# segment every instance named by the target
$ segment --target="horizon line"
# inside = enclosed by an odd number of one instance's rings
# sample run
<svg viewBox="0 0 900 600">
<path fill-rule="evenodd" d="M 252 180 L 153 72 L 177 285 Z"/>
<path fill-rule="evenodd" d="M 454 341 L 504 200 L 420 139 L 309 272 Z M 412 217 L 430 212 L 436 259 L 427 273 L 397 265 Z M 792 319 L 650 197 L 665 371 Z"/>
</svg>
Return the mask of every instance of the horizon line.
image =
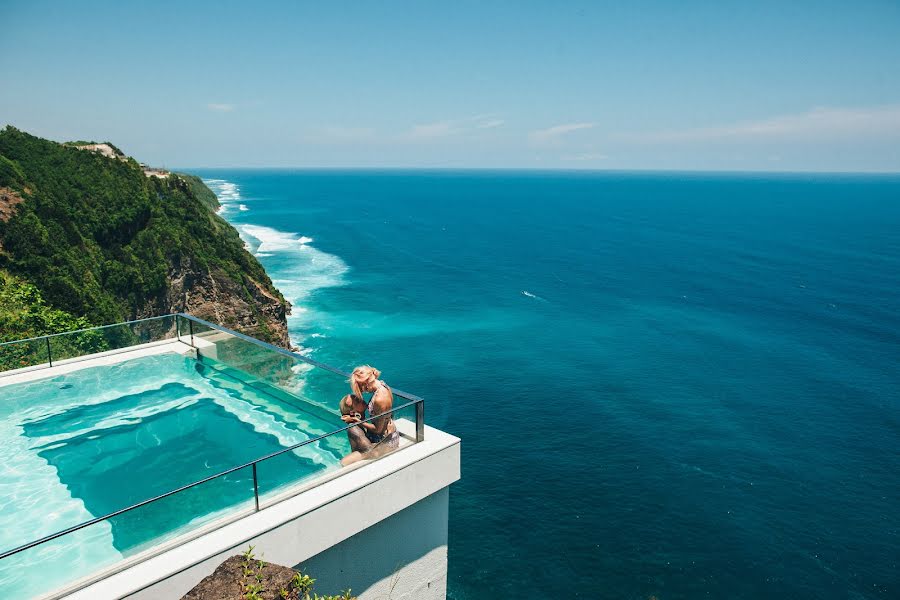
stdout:
<svg viewBox="0 0 900 600">
<path fill-rule="evenodd" d="M 181 171 L 193 169 L 206 170 L 225 170 L 229 169 L 250 170 L 317 171 L 443 171 L 518 172 L 620 173 L 723 174 L 761 174 L 784 175 L 872 175 L 895 176 L 900 175 L 900 169 L 891 171 L 881 170 L 821 170 L 809 169 L 805 170 L 737 169 L 627 168 L 589 168 L 567 167 L 474 167 L 470 166 L 460 167 L 438 166 L 281 166 L 235 165 L 228 166 L 194 165 L 195 166 L 159 167 L 171 171 Z"/>
</svg>

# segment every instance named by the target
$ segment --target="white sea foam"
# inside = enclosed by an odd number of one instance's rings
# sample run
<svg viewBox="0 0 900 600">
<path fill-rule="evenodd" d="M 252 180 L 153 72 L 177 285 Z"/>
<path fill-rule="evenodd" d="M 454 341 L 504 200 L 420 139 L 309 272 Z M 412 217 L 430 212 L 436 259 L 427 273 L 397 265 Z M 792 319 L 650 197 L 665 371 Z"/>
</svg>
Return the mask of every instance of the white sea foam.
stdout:
<svg viewBox="0 0 900 600">
<path fill-rule="evenodd" d="M 268 227 L 250 224 L 238 225 L 238 229 L 244 236 L 252 246 L 255 240 L 255 252 L 288 252 L 292 250 L 296 250 L 301 244 L 297 234 L 284 232 Z"/>
<path fill-rule="evenodd" d="M 203 181 L 207 186 L 216 196 L 220 204 L 217 213 L 221 215 L 230 211 L 233 207 L 233 203 L 238 202 L 241 198 L 240 190 L 237 184 L 220 179 L 204 179 Z M 239 204 L 238 208 L 243 211 L 248 210 L 245 205 Z"/>
<path fill-rule="evenodd" d="M 269 259 L 264 265 L 269 272 L 274 284 L 292 305 L 292 313 L 288 318 L 289 330 L 293 332 L 303 330 L 314 316 L 303 304 L 312 293 L 319 289 L 344 285 L 348 267 L 339 257 L 322 251 L 311 245 L 315 240 L 311 237 L 263 226 L 250 224 L 237 224 L 237 229 L 256 257 Z M 304 340 L 292 338 L 292 343 L 299 346 Z"/>
<path fill-rule="evenodd" d="M 315 290 L 343 285 L 348 267 L 339 257 L 322 251 L 312 245 L 315 241 L 312 237 L 254 224 L 233 223 L 245 243 L 245 247 L 257 258 L 262 259 L 275 285 L 292 305 L 292 313 L 288 318 L 289 329 L 292 333 L 292 344 L 299 347 L 305 339 L 296 339 L 297 333 L 307 328 L 316 313 L 307 311 L 302 304 Z M 242 194 L 238 185 L 222 179 L 205 179 L 204 183 L 216 194 L 221 205 L 220 214 L 230 214 L 235 210 L 246 212 L 249 208 L 240 202 Z"/>
</svg>

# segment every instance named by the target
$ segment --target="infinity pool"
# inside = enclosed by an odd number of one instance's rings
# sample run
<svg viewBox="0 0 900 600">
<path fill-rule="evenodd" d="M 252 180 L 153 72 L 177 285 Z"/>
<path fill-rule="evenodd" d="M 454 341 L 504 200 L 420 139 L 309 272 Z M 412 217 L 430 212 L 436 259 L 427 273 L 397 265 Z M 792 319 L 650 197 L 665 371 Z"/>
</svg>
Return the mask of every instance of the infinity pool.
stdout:
<svg viewBox="0 0 900 600">
<path fill-rule="evenodd" d="M 0 387 L 0 552 L 110 513 L 311 438 L 326 434 L 343 426 L 338 416 L 275 388 L 250 381 L 236 371 L 214 363 L 200 363 L 172 352 L 128 360 L 114 365 L 86 368 L 61 376 Z M 254 504 L 252 470 L 247 468 L 0 560 L 0 591 L 26 598 L 44 594 L 220 516 Z M 349 451 L 345 435 L 333 435 L 258 465 L 259 493 L 264 497 L 286 486 L 339 468 L 339 458 Z"/>
</svg>

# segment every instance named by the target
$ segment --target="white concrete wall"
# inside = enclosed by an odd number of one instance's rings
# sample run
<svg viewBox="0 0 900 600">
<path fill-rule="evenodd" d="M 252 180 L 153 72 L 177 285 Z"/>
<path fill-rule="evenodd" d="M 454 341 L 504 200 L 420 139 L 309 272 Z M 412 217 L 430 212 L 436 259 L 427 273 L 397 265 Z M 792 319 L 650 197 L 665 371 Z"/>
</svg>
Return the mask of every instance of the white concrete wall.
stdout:
<svg viewBox="0 0 900 600">
<path fill-rule="evenodd" d="M 300 564 L 296 568 L 316 579 L 317 593 L 333 594 L 349 588 L 363 600 L 444 600 L 446 596 L 447 578 L 447 547 L 449 488 L 445 488 Z"/>
</svg>

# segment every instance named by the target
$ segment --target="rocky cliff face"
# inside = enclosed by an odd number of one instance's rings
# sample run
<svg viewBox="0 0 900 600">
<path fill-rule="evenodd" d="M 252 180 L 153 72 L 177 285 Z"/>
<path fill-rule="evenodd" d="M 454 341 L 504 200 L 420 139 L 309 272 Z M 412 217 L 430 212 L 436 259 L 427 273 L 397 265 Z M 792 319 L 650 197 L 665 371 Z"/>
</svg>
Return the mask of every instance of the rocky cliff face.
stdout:
<svg viewBox="0 0 900 600">
<path fill-rule="evenodd" d="M 33 284 L 48 307 L 98 325 L 177 312 L 186 312 L 288 348 L 286 317 L 291 309 L 256 259 L 246 249 L 236 230 L 214 212 L 218 201 L 196 176 L 172 174 L 166 177 L 147 177 L 139 163 L 121 153 L 111 156 L 34 137 L 9 126 L 0 132 L 0 186 L 4 199 L 0 221 L 0 270 L 9 274 L 8 280 Z M 54 331 L 31 331 L 35 335 Z"/>
<path fill-rule="evenodd" d="M 290 349 L 286 317 L 290 312 L 290 304 L 270 292 L 266 286 L 245 275 L 242 282 L 236 281 L 220 270 L 202 270 L 186 259 L 169 269 L 165 294 L 147 304 L 141 312 L 140 317 L 177 312 L 184 312 Z"/>
</svg>

